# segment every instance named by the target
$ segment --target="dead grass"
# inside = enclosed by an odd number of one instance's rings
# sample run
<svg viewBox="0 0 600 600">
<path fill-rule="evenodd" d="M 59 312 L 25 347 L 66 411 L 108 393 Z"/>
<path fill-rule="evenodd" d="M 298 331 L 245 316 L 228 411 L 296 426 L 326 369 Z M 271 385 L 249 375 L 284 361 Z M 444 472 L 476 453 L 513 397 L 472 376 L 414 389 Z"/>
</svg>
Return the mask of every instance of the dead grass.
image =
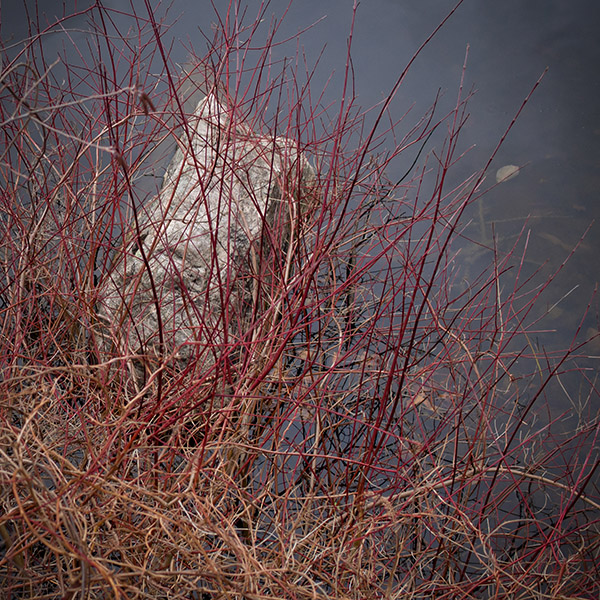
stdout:
<svg viewBox="0 0 600 600">
<path fill-rule="evenodd" d="M 226 23 L 199 64 L 226 87 L 255 130 L 285 132 L 312 159 L 318 175 L 318 204 L 284 236 L 275 222 L 243 275 L 253 279 L 252 318 L 238 321 L 232 312 L 219 326 L 238 333 L 181 369 L 172 361 L 174 349 L 158 357 L 142 385 L 132 383 L 131 364 L 141 356 L 102 354 L 96 304 L 114 257 L 132 231 L 131 208 L 150 197 L 143 175 L 160 169 L 156 148 L 180 133 L 184 114 L 175 77 L 153 22 L 130 16 L 140 44 L 133 49 L 108 27 L 110 10 L 92 9 L 99 58 L 80 65 L 64 63 L 70 88 L 62 87 L 41 53 L 42 35 L 3 55 L 2 87 L 0 337 L 0 536 L 0 576 L 3 598 L 203 598 L 593 599 L 599 592 L 598 398 L 595 381 L 587 381 L 576 429 L 565 435 L 557 415 L 542 416 L 555 378 L 577 369 L 577 357 L 586 350 L 575 333 L 570 347 L 552 355 L 531 351 L 531 310 L 548 284 L 522 274 L 523 245 L 495 258 L 489 271 L 464 287 L 451 243 L 460 234 L 460 216 L 484 188 L 480 173 L 453 190 L 444 183 L 458 156 L 457 137 L 466 116 L 462 88 L 453 111 L 439 119 L 434 110 L 413 127 L 389 118 L 384 106 L 374 129 L 364 130 L 365 116 L 348 97 L 339 107 L 323 107 L 309 92 L 310 75 L 288 70 L 280 78 L 267 70 L 268 47 L 246 63 L 257 78 L 245 89 L 245 78 L 227 70 L 234 47 Z M 387 179 L 392 159 L 402 153 L 420 157 L 401 181 Z M 157 80 L 136 70 L 140 56 L 165 63 Z M 380 155 L 374 149 L 392 132 L 400 142 Z M 447 127 L 446 142 L 431 149 L 430 133 Z M 263 107 L 277 107 L 278 122 L 260 122 Z M 169 94 L 155 97 L 151 91 L 164 80 Z"/>
</svg>

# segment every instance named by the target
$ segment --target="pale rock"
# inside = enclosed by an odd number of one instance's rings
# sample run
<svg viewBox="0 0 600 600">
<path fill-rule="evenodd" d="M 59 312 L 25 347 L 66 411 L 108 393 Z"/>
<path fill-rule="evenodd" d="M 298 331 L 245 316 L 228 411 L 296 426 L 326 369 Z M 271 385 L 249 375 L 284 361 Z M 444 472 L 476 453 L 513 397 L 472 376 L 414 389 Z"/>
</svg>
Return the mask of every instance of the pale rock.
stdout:
<svg viewBox="0 0 600 600">
<path fill-rule="evenodd" d="M 160 194 L 139 211 L 140 234 L 119 253 L 100 302 L 99 314 L 109 331 L 110 348 L 105 343 L 106 358 L 133 354 L 144 358 L 136 363 L 137 369 L 142 362 L 149 371 L 164 360 L 186 365 L 192 357 L 202 358 L 203 365 L 210 365 L 227 344 L 243 335 L 243 327 L 252 305 L 251 269 L 258 245 L 273 233 L 281 244 L 292 213 L 290 202 L 301 212 L 314 186 L 314 171 L 293 140 L 283 137 L 267 137 L 256 134 L 234 116 L 228 107 L 209 94 L 197 107 L 178 144 L 179 148 L 166 172 Z M 159 321 L 162 325 L 162 348 L 160 342 Z"/>
</svg>

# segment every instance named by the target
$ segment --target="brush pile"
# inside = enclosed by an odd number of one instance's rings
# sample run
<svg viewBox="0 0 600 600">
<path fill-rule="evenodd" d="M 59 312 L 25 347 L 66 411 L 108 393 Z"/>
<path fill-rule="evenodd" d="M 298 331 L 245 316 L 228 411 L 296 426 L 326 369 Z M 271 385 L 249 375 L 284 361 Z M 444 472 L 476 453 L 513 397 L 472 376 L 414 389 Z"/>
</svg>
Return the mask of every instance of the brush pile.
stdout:
<svg viewBox="0 0 600 600">
<path fill-rule="evenodd" d="M 468 116 L 463 90 L 447 111 L 436 106 L 414 124 L 395 117 L 392 100 L 405 79 L 403 72 L 384 102 L 368 113 L 355 106 L 350 54 L 344 69 L 344 94 L 337 104 L 326 106 L 310 71 L 299 72 L 302 56 L 278 63 L 278 26 L 262 3 L 255 20 L 240 24 L 241 6 L 233 2 L 215 27 L 207 55 L 195 60 L 202 79 L 221 91 L 203 89 L 200 103 L 186 96 L 191 75 L 171 66 L 162 26 L 154 13 L 130 14 L 95 3 L 87 10 L 90 46 L 48 64 L 49 31 L 69 41 L 70 16 L 14 45 L 1 46 L 0 90 L 0 595 L 2 599 L 255 600 L 373 599 L 590 600 L 600 598 L 600 497 L 597 484 L 599 426 L 597 381 L 580 365 L 587 346 L 575 336 L 564 352 L 533 352 L 540 295 L 551 283 L 526 272 L 526 236 L 507 251 L 479 244 L 491 268 L 466 282 L 460 267 L 461 219 L 483 192 L 486 168 L 460 183 L 453 178 L 460 155 L 459 134 Z M 273 23 L 267 39 L 260 39 L 263 23 Z M 551 412 L 560 403 L 566 414 Z"/>
</svg>

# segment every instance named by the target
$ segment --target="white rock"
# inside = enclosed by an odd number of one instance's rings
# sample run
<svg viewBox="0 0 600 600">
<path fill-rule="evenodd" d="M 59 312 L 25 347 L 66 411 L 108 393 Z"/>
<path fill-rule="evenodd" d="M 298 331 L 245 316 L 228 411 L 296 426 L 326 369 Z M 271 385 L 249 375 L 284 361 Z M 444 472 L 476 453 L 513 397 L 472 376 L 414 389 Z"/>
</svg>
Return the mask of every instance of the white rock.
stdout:
<svg viewBox="0 0 600 600">
<path fill-rule="evenodd" d="M 210 95 L 197 105 L 188 129 L 190 136 L 182 135 L 178 149 L 166 173 L 159 195 L 139 212 L 142 254 L 137 240 L 120 253 L 100 304 L 100 316 L 110 326 L 110 340 L 119 340 L 119 347 L 110 346 L 110 356 L 129 354 L 146 355 L 153 364 L 162 357 L 173 357 L 183 365 L 193 357 L 201 357 L 208 365 L 226 344 L 243 335 L 243 324 L 252 307 L 251 256 L 271 229 L 280 243 L 285 234 L 284 222 L 290 217 L 289 202 L 297 202 L 300 210 L 315 181 L 314 171 L 291 139 L 259 136 L 234 119 L 229 108 Z M 159 322 L 162 323 L 163 347 L 159 343 Z"/>
</svg>

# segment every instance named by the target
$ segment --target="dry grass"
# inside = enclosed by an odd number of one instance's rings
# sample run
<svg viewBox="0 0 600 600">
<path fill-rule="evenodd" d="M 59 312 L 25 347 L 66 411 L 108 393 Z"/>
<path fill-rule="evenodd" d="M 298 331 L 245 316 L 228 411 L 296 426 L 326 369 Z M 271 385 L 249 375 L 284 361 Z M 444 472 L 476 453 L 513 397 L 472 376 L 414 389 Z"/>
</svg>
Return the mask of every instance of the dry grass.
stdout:
<svg viewBox="0 0 600 600">
<path fill-rule="evenodd" d="M 389 117 L 386 103 L 374 125 L 365 131 L 365 116 L 348 97 L 337 107 L 322 107 L 308 84 L 310 73 L 268 71 L 268 43 L 244 64 L 255 79 L 228 70 L 236 32 L 221 28 L 197 67 L 230 90 L 230 98 L 256 131 L 276 130 L 295 140 L 317 168 L 319 202 L 283 236 L 277 223 L 267 229 L 244 274 L 254 282 L 251 319 L 226 312 L 217 327 L 238 333 L 179 369 L 171 359 L 176 349 L 165 350 L 138 387 L 130 377 L 134 355 L 103 356 L 97 304 L 116 252 L 127 251 L 121 240 L 134 233 L 130 206 L 142 206 L 160 184 L 147 185 L 145 174 L 158 172 L 169 154 L 160 144 L 181 134 L 185 80 L 178 84 L 154 22 L 130 16 L 138 45 L 133 49 L 109 27 L 111 11 L 92 9 L 95 50 L 84 64 L 64 64 L 66 79 L 42 59 L 43 36 L 34 36 L 17 49 L 4 49 L 2 79 L 0 342 L 0 536 L 0 582 L 4 598 L 370 598 L 591 599 L 599 596 L 600 498 L 596 482 L 598 421 L 596 384 L 583 371 L 578 426 L 565 435 L 557 415 L 542 418 L 554 380 L 577 369 L 577 357 L 586 349 L 575 340 L 563 353 L 531 353 L 532 309 L 549 282 L 529 279 L 522 271 L 522 245 L 496 257 L 490 270 L 466 286 L 461 283 L 452 243 L 460 235 L 460 216 L 484 188 L 480 174 L 450 190 L 445 182 L 458 156 L 457 137 L 466 116 L 462 88 L 453 111 L 439 120 L 433 110 L 412 128 Z M 389 181 L 385 173 L 398 155 L 420 156 L 402 181 Z M 157 79 L 136 69 L 155 60 L 165 65 Z M 431 148 L 430 133 L 447 127 L 445 142 Z M 375 149 L 393 135 L 397 146 L 379 155 Z M 278 119 L 263 123 L 257 116 L 268 106 Z M 153 94 L 164 83 L 168 94 Z"/>
</svg>

